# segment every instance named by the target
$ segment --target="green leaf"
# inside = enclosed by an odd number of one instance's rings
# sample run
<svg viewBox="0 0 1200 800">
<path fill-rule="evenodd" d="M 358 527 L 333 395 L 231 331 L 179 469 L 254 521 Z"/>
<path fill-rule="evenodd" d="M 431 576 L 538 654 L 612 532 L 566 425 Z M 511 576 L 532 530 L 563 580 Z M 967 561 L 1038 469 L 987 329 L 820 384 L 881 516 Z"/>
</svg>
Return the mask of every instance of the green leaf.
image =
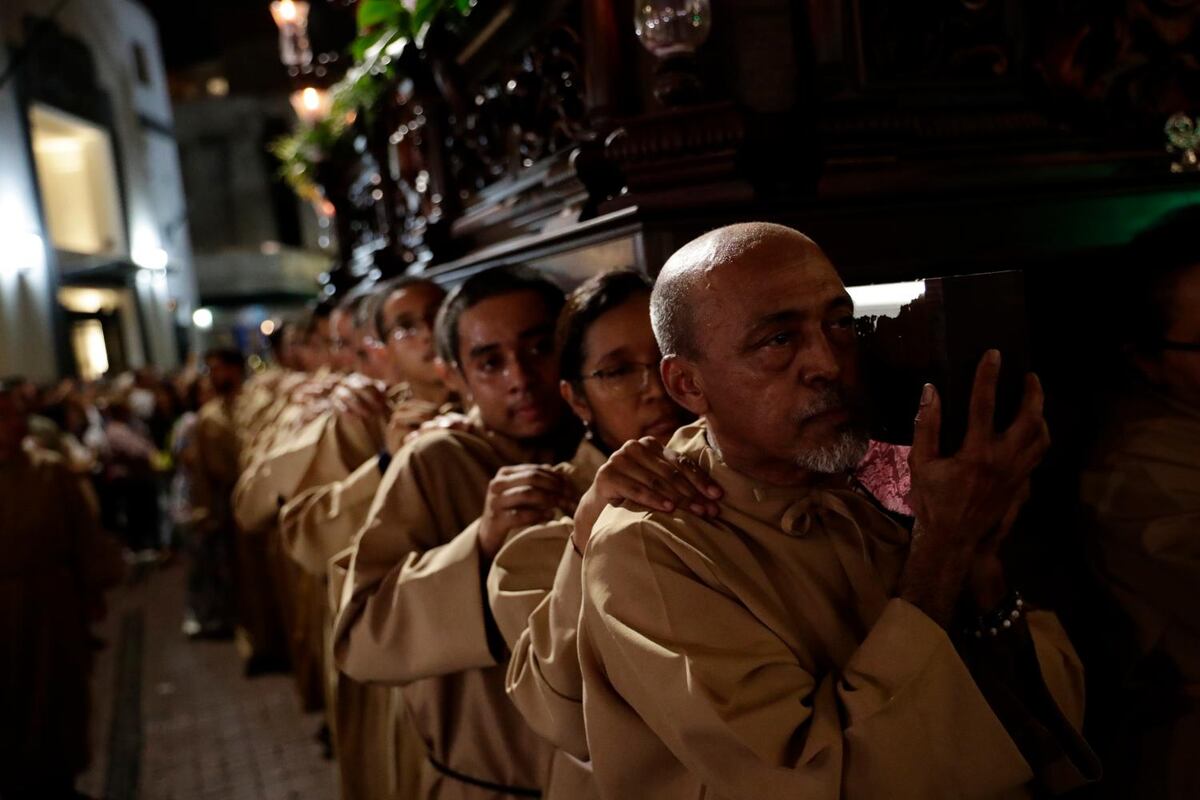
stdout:
<svg viewBox="0 0 1200 800">
<path fill-rule="evenodd" d="M 382 37 L 388 33 L 389 29 L 385 28 L 381 28 L 373 32 L 363 35 L 358 36 L 350 45 L 350 52 L 355 62 L 361 62 L 364 58 L 366 54 Z"/>
<path fill-rule="evenodd" d="M 424 28 L 428 26 L 445 5 L 445 0 L 417 0 L 412 16 L 412 24 L 414 33 L 420 35 Z"/>
<path fill-rule="evenodd" d="M 468 15 L 472 7 L 472 0 L 454 0 L 457 11 L 464 16 Z"/>
<path fill-rule="evenodd" d="M 398 23 L 400 15 L 407 12 L 401 4 L 400 0 L 360 0 L 357 13 L 357 22 L 360 35 L 380 26 L 392 26 Z"/>
</svg>

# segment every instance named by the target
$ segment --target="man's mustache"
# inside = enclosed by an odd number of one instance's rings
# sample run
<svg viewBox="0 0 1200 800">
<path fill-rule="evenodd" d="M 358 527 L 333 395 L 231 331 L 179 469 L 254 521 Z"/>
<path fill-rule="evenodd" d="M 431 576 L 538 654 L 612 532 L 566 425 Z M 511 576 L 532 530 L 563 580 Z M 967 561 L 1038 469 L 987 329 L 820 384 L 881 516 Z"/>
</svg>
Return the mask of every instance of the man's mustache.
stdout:
<svg viewBox="0 0 1200 800">
<path fill-rule="evenodd" d="M 801 425 L 822 414 L 832 411 L 846 409 L 857 419 L 860 415 L 860 404 L 854 401 L 846 391 L 837 387 L 828 387 L 815 397 L 811 403 L 801 409 L 797 417 L 797 424 Z"/>
</svg>

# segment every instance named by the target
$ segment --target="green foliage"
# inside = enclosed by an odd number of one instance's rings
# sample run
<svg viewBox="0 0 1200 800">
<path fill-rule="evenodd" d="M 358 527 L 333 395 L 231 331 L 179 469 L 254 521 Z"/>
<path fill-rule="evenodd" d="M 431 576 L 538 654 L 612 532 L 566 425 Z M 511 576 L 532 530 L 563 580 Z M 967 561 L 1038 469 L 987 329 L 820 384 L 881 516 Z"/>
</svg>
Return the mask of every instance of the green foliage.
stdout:
<svg viewBox="0 0 1200 800">
<path fill-rule="evenodd" d="M 428 30 L 444 12 L 468 15 L 476 0 L 360 0 L 357 11 L 358 36 L 349 48 L 354 64 L 343 79 L 332 87 L 330 111 L 327 117 L 311 125 L 302 125 L 295 131 L 272 142 L 268 148 L 281 162 L 280 174 L 300 197 L 312 199 L 318 196 L 316 175 L 317 165 L 331 154 L 346 135 L 355 116 L 362 113 L 369 114 L 396 79 L 395 62 L 407 47 L 422 47 Z"/>
<path fill-rule="evenodd" d="M 337 146 L 349 127 L 346 115 L 331 115 L 311 125 L 303 125 L 292 133 L 278 138 L 269 144 L 268 149 L 280 162 L 279 174 L 302 199 L 314 200 L 320 195 L 317 186 L 317 167 Z"/>
</svg>

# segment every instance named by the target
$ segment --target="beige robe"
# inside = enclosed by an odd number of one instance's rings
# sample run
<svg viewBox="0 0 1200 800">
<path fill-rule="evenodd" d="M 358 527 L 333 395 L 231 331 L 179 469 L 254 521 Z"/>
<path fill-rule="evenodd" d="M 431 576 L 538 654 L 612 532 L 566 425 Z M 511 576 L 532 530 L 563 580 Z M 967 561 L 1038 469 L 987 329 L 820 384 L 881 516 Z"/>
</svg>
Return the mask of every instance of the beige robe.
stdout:
<svg viewBox="0 0 1200 800">
<path fill-rule="evenodd" d="M 103 591 L 119 582 L 123 569 L 119 545 L 99 529 L 94 498 L 59 456 L 36 449 L 0 466 L 0 646 L 0 796 L 49 796 L 50 786 L 68 787 L 88 762 L 88 680 L 92 657 L 88 624 L 103 611 Z"/>
<path fill-rule="evenodd" d="M 423 751 L 406 714 L 397 688 L 359 683 L 341 673 L 326 654 L 326 688 L 343 800 L 387 800 L 414 796 L 418 790 Z M 280 515 L 280 530 L 288 555 L 309 574 L 324 579 L 367 519 L 367 514 L 382 479 L 379 454 L 374 456 L 344 479 L 305 490 L 285 506 Z M 330 583 L 327 619 L 326 642 L 329 646 L 333 623 L 344 577 Z"/>
<path fill-rule="evenodd" d="M 232 492 L 238 478 L 244 445 L 236 420 L 242 398 L 240 394 L 236 399 L 213 398 L 198 413 L 194 444 L 195 463 L 192 485 L 192 502 L 198 535 L 233 536 L 237 621 L 236 635 L 239 649 L 245 659 L 277 660 L 283 656 L 284 637 L 278 622 L 280 612 L 274 597 L 263 588 L 268 585 L 263 572 L 266 568 L 263 554 L 245 546 L 241 536 L 234 536 L 236 529 L 232 506 Z"/>
<path fill-rule="evenodd" d="M 549 524 L 533 526 L 511 535 L 494 560 L 488 579 L 489 602 L 497 624 L 511 652 L 506 679 L 506 691 L 533 730 L 557 747 L 544 795 L 549 800 L 587 800 L 598 796 L 587 750 L 583 716 L 583 684 L 579 666 L 576 639 L 582 594 L 581 575 L 582 559 L 570 542 L 574 521 L 564 515 Z M 569 464 L 559 465 L 581 494 L 589 489 L 606 457 L 594 446 L 585 441 Z"/>
<path fill-rule="evenodd" d="M 435 431 L 403 447 L 390 464 L 355 547 L 335 629 L 335 657 L 340 668 L 355 680 L 403 684 L 404 699 L 427 750 L 421 797 L 442 799 L 507 797 L 510 793 L 469 783 L 446 774 L 452 772 L 482 782 L 529 791 L 543 787 L 553 749 L 530 730 L 504 692 L 503 644 L 486 607 L 484 564 L 477 545 L 477 519 L 482 511 L 487 485 L 500 466 L 548 460 L 482 428 L 474 413 L 472 431 Z"/>
<path fill-rule="evenodd" d="M 1127 394 L 1111 413 L 1112 422 L 1081 482 L 1083 503 L 1093 528 L 1093 562 L 1101 580 L 1132 621 L 1140 660 L 1135 669 L 1137 682 L 1145 686 L 1132 699 L 1141 719 L 1156 722 L 1126 730 L 1128 755 L 1135 763 L 1137 786 L 1120 788 L 1144 797 L 1200 798 L 1200 409 L 1174 402 L 1143 386 Z M 1164 665 L 1169 676 L 1157 674 Z"/>
<path fill-rule="evenodd" d="M 673 514 L 608 508 L 600 516 L 584 558 L 584 594 L 579 639 L 588 743 L 601 796 L 613 800 L 640 797 L 662 800 L 712 798 L 909 798 L 1028 797 L 1034 773 L 982 694 L 946 632 L 917 608 L 894 596 L 910 536 L 840 478 L 792 489 L 762 486 L 728 468 L 707 444 L 703 421 L 678 431 L 670 446 L 700 464 L 725 491 L 719 520 L 704 520 L 684 511 Z M 1044 682 L 1073 726 L 1082 723 L 1083 683 L 1079 661 L 1053 615 L 1037 611 L 1028 618 Z M 1042 774 L 1068 788 L 1083 782 L 1075 766 L 1061 758 L 1045 766 Z M 1091 755 L 1059 714 L 1071 747 Z"/>
<path fill-rule="evenodd" d="M 323 578 L 300 568 L 289 556 L 284 533 L 277 525 L 286 503 L 307 490 L 341 480 L 378 452 L 383 440 L 386 418 L 364 418 L 354 414 L 328 411 L 302 427 L 296 435 L 288 437 L 242 475 L 235 493 L 235 508 L 243 531 L 264 532 L 283 612 L 297 692 L 305 709 L 317 710 L 325 704 L 328 686 L 325 653 L 327 593 Z"/>
</svg>

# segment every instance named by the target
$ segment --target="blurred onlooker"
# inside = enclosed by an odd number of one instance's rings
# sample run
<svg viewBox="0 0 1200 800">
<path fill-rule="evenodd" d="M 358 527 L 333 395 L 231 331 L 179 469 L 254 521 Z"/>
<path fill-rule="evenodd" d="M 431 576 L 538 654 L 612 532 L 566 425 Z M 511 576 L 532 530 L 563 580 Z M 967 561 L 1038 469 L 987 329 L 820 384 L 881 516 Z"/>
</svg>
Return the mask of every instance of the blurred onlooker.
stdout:
<svg viewBox="0 0 1200 800">
<path fill-rule="evenodd" d="M 105 472 L 112 506 L 108 522 L 123 535 L 127 548 L 147 559 L 157 551 L 160 519 L 155 469 L 158 452 L 143 426 L 134 416 L 125 399 L 119 397 L 111 399 L 105 411 L 106 421 L 105 430 L 109 451 Z"/>
<path fill-rule="evenodd" d="M 235 350 L 218 349 L 206 353 L 207 381 L 214 396 L 199 407 L 185 458 L 190 510 L 189 533 L 192 555 L 192 572 L 189 578 L 189 602 L 195 625 L 184 628 L 191 635 L 224 635 L 233 628 L 233 552 L 235 529 L 230 498 L 239 475 L 240 437 L 232 416 L 234 404 L 243 384 L 245 367 L 241 354 Z"/>
<path fill-rule="evenodd" d="M 221 537 L 207 534 L 197 515 L 203 511 L 193 504 L 195 481 L 204 479 L 197 474 L 201 466 L 197 452 L 196 432 L 200 409 L 215 397 L 209 376 L 198 376 L 187 388 L 184 399 L 184 412 L 177 422 L 170 438 L 170 449 L 174 460 L 175 470 L 171 491 L 170 506 L 175 535 L 190 557 L 185 615 L 182 631 L 189 636 L 222 636 L 230 632 L 231 618 L 232 567 L 228 545 Z"/>
<path fill-rule="evenodd" d="M 1128 628 L 1133 641 L 1115 642 L 1109 650 L 1118 657 L 1134 653 L 1119 677 L 1122 698 L 1107 731 L 1114 739 L 1106 766 L 1108 795 L 1115 797 L 1200 798 L 1200 597 L 1200 236 L 1200 206 L 1173 215 L 1138 238 L 1130 251 L 1125 274 L 1141 286 L 1122 286 L 1124 298 L 1133 298 L 1132 324 L 1125 341 L 1126 373 L 1081 484 L 1083 506 L 1090 522 L 1093 567 L 1124 618 L 1108 620 L 1110 634 Z"/>
<path fill-rule="evenodd" d="M 91 625 L 103 612 L 103 591 L 120 581 L 122 567 L 118 547 L 99 531 L 94 498 L 58 455 L 37 447 L 23 447 L 28 432 L 24 393 L 14 386 L 0 382 L 0 547 L 5 556 L 0 562 L 0 735 L 0 796 L 8 800 L 48 800 L 75 796 L 72 783 L 88 762 L 88 678 L 91 662 Z"/>
</svg>

